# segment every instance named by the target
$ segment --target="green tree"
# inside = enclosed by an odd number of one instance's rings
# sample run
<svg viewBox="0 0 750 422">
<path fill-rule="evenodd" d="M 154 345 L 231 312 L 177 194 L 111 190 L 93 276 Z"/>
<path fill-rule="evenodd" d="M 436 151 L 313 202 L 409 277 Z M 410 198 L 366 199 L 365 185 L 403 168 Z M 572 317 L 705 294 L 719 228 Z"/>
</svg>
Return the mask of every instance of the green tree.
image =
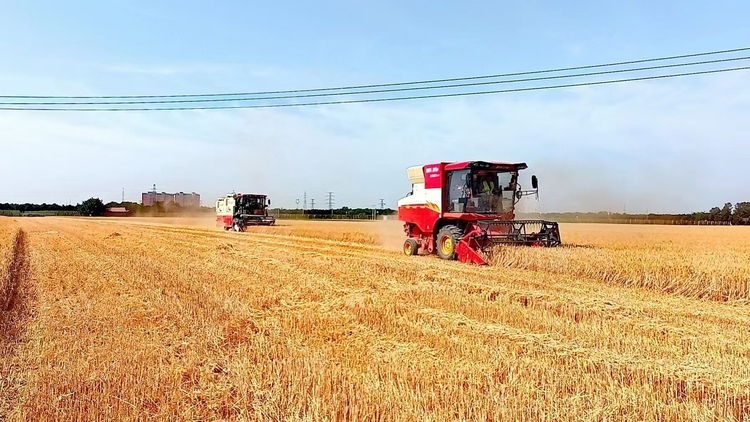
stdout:
<svg viewBox="0 0 750 422">
<path fill-rule="evenodd" d="M 712 207 L 709 212 L 711 221 L 716 221 L 718 220 L 721 213 L 721 209 L 717 207 Z"/>
<path fill-rule="evenodd" d="M 719 216 L 719 220 L 727 222 L 731 220 L 732 214 L 732 204 L 730 203 L 725 203 L 724 207 L 722 208 Z"/>
<path fill-rule="evenodd" d="M 748 224 L 749 221 L 746 219 L 750 219 L 750 202 L 740 202 L 735 205 L 732 222 L 740 224 Z"/>
<path fill-rule="evenodd" d="M 104 204 L 101 199 L 97 198 L 89 198 L 81 203 L 77 208 L 77 210 L 81 215 L 86 216 L 102 216 L 106 208 Z"/>
</svg>

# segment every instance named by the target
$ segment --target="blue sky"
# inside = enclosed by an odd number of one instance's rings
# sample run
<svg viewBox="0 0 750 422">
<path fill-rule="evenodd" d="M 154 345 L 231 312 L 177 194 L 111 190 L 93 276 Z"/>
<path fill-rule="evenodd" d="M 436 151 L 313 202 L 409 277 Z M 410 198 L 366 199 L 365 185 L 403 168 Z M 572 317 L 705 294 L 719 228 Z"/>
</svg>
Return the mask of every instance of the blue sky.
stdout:
<svg viewBox="0 0 750 422">
<path fill-rule="evenodd" d="M 123 187 L 132 201 L 155 182 L 161 191 L 199 191 L 207 205 L 230 190 L 268 192 L 276 205 L 293 206 L 304 193 L 323 205 L 326 192 L 335 191 L 336 205 L 371 206 L 383 198 L 390 207 L 409 189 L 405 167 L 440 160 L 490 159 L 527 162 L 542 184 L 540 201 L 526 203 L 528 209 L 687 212 L 750 199 L 747 131 L 750 71 L 684 78 L 570 89 L 430 100 L 301 108 L 215 111 L 87 113 L 0 112 L 0 202 L 78 202 L 92 196 L 118 201 Z M 746 2 L 545 2 L 395 2 L 106 1 L 7 1 L 0 6 L 0 95 L 110 95 L 227 92 L 307 88 L 479 75 L 611 62 L 750 46 L 750 27 L 745 23 L 750 7 Z"/>
</svg>

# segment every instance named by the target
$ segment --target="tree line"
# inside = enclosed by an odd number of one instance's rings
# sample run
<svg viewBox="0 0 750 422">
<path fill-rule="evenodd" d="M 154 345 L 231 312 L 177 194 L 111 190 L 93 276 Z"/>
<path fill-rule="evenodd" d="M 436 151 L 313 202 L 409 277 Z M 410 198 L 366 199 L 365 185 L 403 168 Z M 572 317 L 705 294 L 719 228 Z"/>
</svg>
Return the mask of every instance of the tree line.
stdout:
<svg viewBox="0 0 750 422">
<path fill-rule="evenodd" d="M 76 211 L 78 206 L 79 205 L 60 205 L 55 203 L 51 204 L 44 203 L 40 204 L 26 203 L 21 204 L 5 203 L 0 203 L 0 210 L 15 211 L 22 213 L 26 212 L 47 211 Z"/>
<path fill-rule="evenodd" d="M 668 222 L 672 224 L 696 224 L 713 222 L 718 223 L 740 225 L 750 225 L 750 202 L 739 202 L 735 204 L 726 203 L 721 207 L 714 207 L 706 212 L 695 212 L 688 214 L 635 214 L 604 212 L 587 212 L 543 213 L 542 218 L 564 222 L 582 221 L 593 222 L 621 222 L 631 220 L 656 222 Z"/>
<path fill-rule="evenodd" d="M 0 215 L 41 215 L 58 213 L 64 215 L 76 214 L 86 216 L 101 216 L 109 208 L 118 207 L 127 209 L 131 216 L 170 216 L 192 214 L 210 214 L 214 212 L 214 207 L 182 207 L 178 204 L 157 202 L 152 206 L 146 206 L 133 202 L 110 202 L 105 204 L 101 199 L 92 197 L 75 205 L 16 203 L 0 203 Z M 714 207 L 705 212 L 695 212 L 688 214 L 633 214 L 605 212 L 583 212 L 543 213 L 542 218 L 564 222 L 579 221 L 606 222 L 621 222 L 629 220 L 658 222 L 662 221 L 674 224 L 698 224 L 702 222 L 712 222 L 741 225 L 746 224 L 750 225 L 750 202 L 739 202 L 735 204 L 726 203 L 721 207 Z M 295 209 L 273 208 L 273 214 L 298 215 L 302 218 L 324 219 L 329 218 L 359 218 L 373 214 L 373 208 L 359 208 L 341 207 L 334 209 Z M 397 211 L 386 207 L 386 209 L 376 209 L 377 215 L 393 215 Z"/>
<path fill-rule="evenodd" d="M 289 216 L 298 216 L 301 218 L 324 219 L 354 219 L 371 216 L 373 213 L 373 208 L 352 208 L 344 206 L 345 207 L 330 209 L 295 209 L 277 208 L 268 211 L 274 214 L 281 214 Z M 397 211 L 389 208 L 383 209 L 376 209 L 377 215 L 393 215 Z"/>
<path fill-rule="evenodd" d="M 168 202 L 155 202 L 152 206 L 143 205 L 138 203 L 125 201 L 127 202 L 110 202 L 103 205 L 104 209 L 113 208 L 125 208 L 131 216 L 174 216 L 200 214 L 214 213 L 214 207 L 185 207 L 176 203 Z"/>
<path fill-rule="evenodd" d="M 133 202 L 110 202 L 105 204 L 101 199 L 92 197 L 75 205 L 61 205 L 54 203 L 50 204 L 44 203 L 40 204 L 26 203 L 21 204 L 13 203 L 0 203 L 0 215 L 70 215 L 93 216 L 102 216 L 108 208 L 124 208 L 128 210 L 128 214 L 134 216 L 168 216 L 201 213 L 213 213 L 214 207 L 183 207 L 178 204 L 157 202 L 154 206 L 146 206 Z"/>
</svg>

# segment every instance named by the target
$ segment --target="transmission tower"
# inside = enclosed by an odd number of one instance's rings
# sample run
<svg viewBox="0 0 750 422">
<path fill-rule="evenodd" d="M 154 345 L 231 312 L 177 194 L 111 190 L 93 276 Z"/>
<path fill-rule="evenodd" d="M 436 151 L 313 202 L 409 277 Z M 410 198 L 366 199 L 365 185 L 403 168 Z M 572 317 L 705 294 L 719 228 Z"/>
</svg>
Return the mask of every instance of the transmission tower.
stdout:
<svg viewBox="0 0 750 422">
<path fill-rule="evenodd" d="M 384 199 L 381 198 L 380 201 L 380 209 L 383 210 L 384 208 L 385 202 L 384 204 Z"/>
<path fill-rule="evenodd" d="M 331 215 L 333 215 L 333 202 L 334 204 L 333 196 L 333 192 L 329 191 L 328 194 L 327 201 L 330 212 L 331 210 Z"/>
<path fill-rule="evenodd" d="M 315 204 L 314 206 L 315 200 L 311 198 L 311 210 L 314 210 L 315 208 Z"/>
<path fill-rule="evenodd" d="M 306 192 L 305 190 L 304 195 L 303 210 L 306 210 L 307 208 L 307 199 Z"/>
</svg>

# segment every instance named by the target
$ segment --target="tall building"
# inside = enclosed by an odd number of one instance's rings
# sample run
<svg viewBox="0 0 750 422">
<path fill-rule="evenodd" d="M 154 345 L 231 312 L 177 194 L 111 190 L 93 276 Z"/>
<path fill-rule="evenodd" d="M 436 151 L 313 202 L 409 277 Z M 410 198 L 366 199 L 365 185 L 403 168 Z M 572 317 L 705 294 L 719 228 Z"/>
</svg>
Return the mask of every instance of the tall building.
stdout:
<svg viewBox="0 0 750 422">
<path fill-rule="evenodd" d="M 152 206 L 157 202 L 161 202 L 166 205 L 171 204 L 177 204 L 182 207 L 186 208 L 191 207 L 200 207 L 200 195 L 195 192 L 188 193 L 182 192 L 174 193 L 158 192 L 154 184 L 152 190 L 142 193 L 142 206 Z"/>
</svg>

